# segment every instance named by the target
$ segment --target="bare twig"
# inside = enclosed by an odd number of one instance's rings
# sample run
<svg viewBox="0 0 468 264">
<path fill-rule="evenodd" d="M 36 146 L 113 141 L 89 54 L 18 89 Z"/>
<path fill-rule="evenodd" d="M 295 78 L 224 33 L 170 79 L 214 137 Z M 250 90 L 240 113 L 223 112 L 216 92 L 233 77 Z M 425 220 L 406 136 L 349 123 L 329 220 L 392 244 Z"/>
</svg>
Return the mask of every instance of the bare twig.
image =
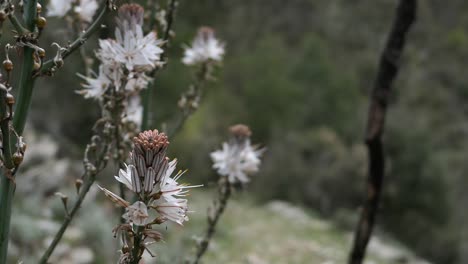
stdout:
<svg viewBox="0 0 468 264">
<path fill-rule="evenodd" d="M 151 100 L 154 94 L 155 86 L 151 81 L 146 90 L 142 92 L 143 110 L 141 130 L 143 131 L 151 128 L 151 122 L 152 118 L 151 111 Z M 167 49 L 175 16 L 175 14 L 178 4 L 178 0 L 168 0 L 170 1 L 168 5 L 166 19 L 167 25 L 164 32 L 163 39 L 164 41 L 162 46 L 164 51 L 162 55 L 162 61 L 167 53 L 166 49 Z M 150 75 L 154 78 L 157 73 L 159 68 L 156 68 Z"/>
<path fill-rule="evenodd" d="M 113 8 L 113 0 L 108 0 L 102 4 L 100 12 L 98 16 L 85 32 L 80 36 L 69 46 L 67 48 L 62 54 L 62 59 L 66 58 L 81 47 L 88 39 L 92 35 L 101 28 L 101 24 L 105 16 L 105 14 Z M 48 76 L 53 74 L 53 72 L 57 67 L 55 59 L 50 59 L 45 62 L 35 76 L 35 77 L 44 75 Z"/>
<path fill-rule="evenodd" d="M 368 169 L 367 190 L 366 199 L 363 206 L 358 224 L 355 232 L 354 243 L 348 261 L 349 264 L 361 264 L 365 256 L 366 248 L 372 232 L 379 205 L 385 168 L 384 165 L 384 153 L 383 149 L 382 136 L 384 128 L 385 115 L 392 84 L 398 72 L 398 64 L 404 47 L 406 36 L 415 19 L 417 2 L 416 0 L 400 0 L 396 13 L 392 28 L 385 47 L 381 55 L 377 76 L 374 85 L 371 96 L 365 140 L 368 148 L 369 165 Z"/>
<path fill-rule="evenodd" d="M 210 76 L 210 66 L 211 68 L 210 62 L 206 62 L 201 65 L 199 70 L 196 74 L 194 83 L 190 86 L 188 91 L 183 94 L 179 102 L 179 106 L 181 110 L 180 114 L 177 119 L 174 123 L 173 127 L 168 132 L 168 136 L 172 137 L 180 131 L 183 127 L 186 121 L 198 108 L 203 96 L 203 90 L 207 81 L 209 80 Z"/>
<path fill-rule="evenodd" d="M 76 214 L 99 173 L 107 166 L 107 163 L 111 155 L 113 143 L 120 144 L 121 140 L 121 135 L 115 133 L 117 128 L 121 126 L 121 118 L 123 109 L 122 104 L 122 99 L 115 95 L 108 97 L 111 101 L 103 103 L 103 117 L 97 121 L 94 127 L 95 133 L 85 151 L 84 165 L 85 171 L 83 177 L 84 181 L 83 185 L 80 189 L 79 195 L 70 212 L 65 218 L 60 228 L 57 232 L 52 242 L 44 253 L 39 262 L 41 264 L 46 264 L 51 255 L 58 244 L 73 218 Z M 114 150 L 118 152 L 114 155 L 119 155 L 118 148 L 117 146 Z"/>
<path fill-rule="evenodd" d="M 195 259 L 186 261 L 187 263 L 198 264 L 208 247 L 209 243 L 215 232 L 217 223 L 224 211 L 227 205 L 227 203 L 231 195 L 231 186 L 229 181 L 227 177 L 221 177 L 218 183 L 218 200 L 209 208 L 207 222 L 208 220 L 208 227 L 203 237 L 200 241 L 197 241 L 197 245 Z"/>
</svg>

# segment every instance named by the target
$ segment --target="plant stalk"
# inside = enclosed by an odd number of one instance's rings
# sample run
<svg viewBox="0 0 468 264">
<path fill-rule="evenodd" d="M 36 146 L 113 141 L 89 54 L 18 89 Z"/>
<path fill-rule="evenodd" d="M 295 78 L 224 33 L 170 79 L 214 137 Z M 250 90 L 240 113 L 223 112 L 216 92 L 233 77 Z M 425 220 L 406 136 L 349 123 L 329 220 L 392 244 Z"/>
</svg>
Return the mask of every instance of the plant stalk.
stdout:
<svg viewBox="0 0 468 264">
<path fill-rule="evenodd" d="M 382 191 L 385 168 L 385 158 L 382 137 L 384 130 L 384 124 L 388 100 L 393 82 L 398 72 L 398 63 L 401 57 L 405 43 L 406 36 L 415 19 L 417 2 L 416 0 L 400 0 L 397 8 L 396 13 L 391 31 L 388 37 L 386 45 L 381 55 L 377 75 L 371 95 L 365 141 L 368 149 L 369 163 L 366 196 L 361 212 L 360 218 L 356 230 L 352 249 L 348 261 L 349 264 L 359 264 L 363 263 L 367 246 L 371 236 L 378 210 Z"/>
<path fill-rule="evenodd" d="M 14 176 L 11 171 L 15 165 L 6 163 L 6 169 L 2 171 L 0 186 L 0 263 L 7 263 L 8 247 L 12 205 L 15 189 Z M 33 57 L 34 50 L 28 47 L 24 47 L 22 65 L 19 84 L 18 85 L 19 90 L 17 103 L 13 120 L 13 127 L 18 135 L 21 135 L 24 129 L 31 99 L 34 82 L 32 79 L 33 65 L 34 64 Z M 27 28 L 30 32 L 34 31 L 36 16 L 37 0 L 24 0 L 24 20 Z M 6 147 L 3 151 L 5 161 L 11 158 L 11 146 L 15 144 L 16 138 L 10 136 L 10 131 L 9 124 L 3 124 L 2 129 L 3 141 Z"/>
</svg>

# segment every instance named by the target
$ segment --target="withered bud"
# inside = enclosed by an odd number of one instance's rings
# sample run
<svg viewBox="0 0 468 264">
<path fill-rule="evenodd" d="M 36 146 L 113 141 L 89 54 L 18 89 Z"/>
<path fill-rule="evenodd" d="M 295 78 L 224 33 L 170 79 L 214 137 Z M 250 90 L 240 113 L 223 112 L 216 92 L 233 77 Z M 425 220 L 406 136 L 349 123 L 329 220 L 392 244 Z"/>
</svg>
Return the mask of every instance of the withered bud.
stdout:
<svg viewBox="0 0 468 264">
<path fill-rule="evenodd" d="M 132 225 L 127 223 L 123 224 L 120 224 L 113 228 L 112 232 L 114 235 L 114 237 L 117 237 L 117 234 L 120 232 L 133 233 Z"/>
<path fill-rule="evenodd" d="M 37 49 L 37 54 L 38 54 L 40 58 L 44 58 L 46 54 L 44 49 L 40 48 Z"/>
<path fill-rule="evenodd" d="M 235 125 L 234 125 L 229 128 L 229 132 L 235 137 L 240 138 L 245 138 L 250 137 L 252 133 L 251 132 L 250 128 L 248 126 L 241 124 L 237 124 Z"/>
<path fill-rule="evenodd" d="M 11 60 L 7 59 L 6 58 L 3 62 L 3 66 L 5 71 L 9 72 L 13 70 L 13 64 Z"/>
<path fill-rule="evenodd" d="M 77 193 L 78 194 L 82 185 L 83 185 L 83 181 L 82 179 L 78 179 L 75 181 L 75 185 Z"/>
<path fill-rule="evenodd" d="M 197 34 L 197 38 L 201 38 L 202 39 L 207 40 L 214 37 L 214 31 L 211 27 L 203 26 L 199 28 Z"/>
<path fill-rule="evenodd" d="M 67 196 L 64 194 L 60 192 L 56 192 L 55 195 L 59 197 L 61 200 L 63 204 L 66 211 L 68 212 L 68 208 L 67 204 L 68 200 L 68 196 Z"/>
<path fill-rule="evenodd" d="M 155 230 L 151 229 L 145 229 L 143 232 L 144 235 L 156 242 L 158 242 L 162 240 L 163 239 L 163 235 L 159 232 Z"/>
<path fill-rule="evenodd" d="M 122 253 L 125 253 L 123 254 L 128 253 L 130 252 L 130 249 L 128 245 L 123 245 L 122 249 Z"/>
<path fill-rule="evenodd" d="M 153 150 L 158 151 L 161 149 L 166 148 L 169 144 L 168 138 L 166 134 L 162 132 L 160 134 L 159 131 L 155 129 L 156 130 L 149 130 L 139 133 L 137 137 L 134 137 L 134 141 L 135 145 L 139 146 L 141 149 L 146 151 Z"/>
<path fill-rule="evenodd" d="M 15 166 L 18 166 L 22 163 L 23 159 L 23 154 L 17 151 L 17 152 L 14 153 L 12 157 L 13 162 Z"/>
<path fill-rule="evenodd" d="M 15 101 L 15 99 L 13 95 L 12 94 L 8 92 L 6 95 L 6 101 L 7 105 L 12 106 L 14 105 Z"/>
<path fill-rule="evenodd" d="M 47 21 L 45 17 L 39 16 L 36 21 L 36 26 L 39 27 L 37 28 L 41 30 L 45 27 L 47 23 Z"/>
<path fill-rule="evenodd" d="M 4 10 L 0 10 L 0 22 L 4 22 L 6 20 L 7 16 L 6 12 Z"/>
</svg>

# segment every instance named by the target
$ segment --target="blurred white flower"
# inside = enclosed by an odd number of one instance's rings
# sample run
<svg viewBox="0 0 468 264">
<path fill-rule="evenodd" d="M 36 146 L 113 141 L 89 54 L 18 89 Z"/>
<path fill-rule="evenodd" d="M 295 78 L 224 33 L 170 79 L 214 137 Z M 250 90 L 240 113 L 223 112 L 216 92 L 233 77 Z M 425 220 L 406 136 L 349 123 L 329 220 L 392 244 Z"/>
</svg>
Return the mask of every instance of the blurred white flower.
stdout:
<svg viewBox="0 0 468 264">
<path fill-rule="evenodd" d="M 224 48 L 224 44 L 222 43 L 215 37 L 214 30 L 208 27 L 203 27 L 198 30 L 197 35 L 193 41 L 191 47 L 186 47 L 184 52 L 184 56 L 182 62 L 187 65 L 194 65 L 211 61 L 221 61 L 225 51 Z"/>
<path fill-rule="evenodd" d="M 229 182 L 234 183 L 238 182 L 242 183 L 246 183 L 250 180 L 248 176 L 258 172 L 261 161 L 260 158 L 264 151 L 264 149 L 259 149 L 255 146 L 252 146 L 249 137 L 251 133 L 247 126 L 241 125 L 231 127 L 231 131 L 234 136 L 229 143 L 223 143 L 221 150 L 214 151 L 210 155 L 214 164 L 213 163 L 213 168 L 217 170 L 218 174 L 228 177 Z"/>
<path fill-rule="evenodd" d="M 81 20 L 87 22 L 91 22 L 95 13 L 98 8 L 98 4 L 96 0 L 80 0 L 77 6 L 75 6 L 74 10 L 79 16 Z"/>
<path fill-rule="evenodd" d="M 148 220 L 149 216 L 148 214 L 147 207 L 143 202 L 139 201 L 136 202 L 126 208 L 126 212 L 123 216 L 123 218 L 127 220 L 129 222 L 134 224 L 138 226 L 143 226 L 147 224 L 148 224 Z"/>
<path fill-rule="evenodd" d="M 153 69 L 160 64 L 160 56 L 164 51 L 159 47 L 163 42 L 157 39 L 156 33 L 152 32 L 144 36 L 142 27 L 143 15 L 144 12 L 142 7 L 137 5 L 126 5 L 119 8 L 118 26 L 115 31 L 115 40 L 112 39 L 100 40 L 99 43 L 100 48 L 97 53 L 98 58 L 105 64 L 114 64 L 116 62 L 125 66 L 130 71 L 136 70 L 139 71 L 145 71 Z"/>
<path fill-rule="evenodd" d="M 99 68 L 99 73 L 98 75 L 94 74 L 95 78 L 91 77 L 87 77 L 83 75 L 79 74 L 77 75 L 79 76 L 87 82 L 86 84 L 82 84 L 83 88 L 85 88 L 85 89 L 77 91 L 77 93 L 83 95 L 85 99 L 86 98 L 90 98 L 99 99 L 103 96 L 109 86 L 112 83 L 106 73 L 105 67 L 102 64 Z"/>
<path fill-rule="evenodd" d="M 132 122 L 138 126 L 136 127 L 141 127 L 142 120 L 143 114 L 143 107 L 141 103 L 141 100 L 139 95 L 133 95 L 129 100 L 127 108 L 127 113 L 126 120 Z"/>
<path fill-rule="evenodd" d="M 48 5 L 47 6 L 47 15 L 53 17 L 51 16 L 61 17 L 65 16 L 71 9 L 73 1 L 75 0 L 50 0 Z"/>
</svg>

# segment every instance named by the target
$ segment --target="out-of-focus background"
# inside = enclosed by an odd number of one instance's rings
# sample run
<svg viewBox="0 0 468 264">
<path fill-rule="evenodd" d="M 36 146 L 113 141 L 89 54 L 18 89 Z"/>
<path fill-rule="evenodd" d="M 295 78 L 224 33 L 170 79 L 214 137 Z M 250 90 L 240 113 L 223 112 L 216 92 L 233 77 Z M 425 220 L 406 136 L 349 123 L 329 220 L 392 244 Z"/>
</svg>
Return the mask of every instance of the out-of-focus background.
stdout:
<svg viewBox="0 0 468 264">
<path fill-rule="evenodd" d="M 364 193 L 367 160 L 363 137 L 370 89 L 373 83 L 379 56 L 390 28 L 397 1 L 299 0 L 280 1 L 222 0 L 180 0 L 174 27 L 176 34 L 169 47 L 169 63 L 154 81 L 157 89 L 153 99 L 155 127 L 159 129 L 178 115 L 177 100 L 190 84 L 193 72 L 181 63 L 182 46 L 189 43 L 199 26 L 207 25 L 215 29 L 218 37 L 226 42 L 226 55 L 222 66 L 215 73 L 217 80 L 209 84 L 199 110 L 188 120 L 181 132 L 171 139 L 170 156 L 179 158 L 179 167 L 190 169 L 184 181 L 206 185 L 192 194 L 195 212 L 184 228 L 169 225 L 163 233 L 168 236 L 166 243 L 155 247 L 160 263 L 179 263 L 190 251 L 191 237 L 203 233 L 206 208 L 213 196 L 217 176 L 211 168 L 209 154 L 227 139 L 227 127 L 236 123 L 246 123 L 253 130 L 253 141 L 268 146 L 261 169 L 243 193 L 237 193 L 222 220 L 205 263 L 343 263 L 348 253 L 352 233 Z M 442 1 L 419 1 L 417 20 L 410 32 L 389 109 L 384 138 L 387 164 L 383 201 L 379 212 L 376 236 L 371 242 L 369 263 L 468 263 L 468 227 L 466 220 L 468 174 L 468 76 L 466 72 L 468 57 L 468 3 L 462 0 Z M 83 149 L 90 136 L 93 121 L 99 114 L 97 104 L 76 94 L 82 81 L 75 74 L 84 71 L 79 55 L 68 60 L 54 78 L 42 78 L 36 83 L 26 139 L 30 148 L 26 154 L 27 164 L 18 181 L 13 220 L 12 259 L 20 258 L 32 264 L 64 216 L 60 200 L 52 195 L 56 191 L 62 191 L 74 199 L 73 180 L 80 175 Z M 118 216 L 102 194 L 95 192 L 87 201 L 55 256 L 56 263 L 108 263 L 116 258 L 117 242 L 110 230 L 118 221 Z M 73 37 L 61 19 L 49 18 L 42 41 L 65 43 Z M 111 165 L 98 181 L 111 187 L 116 167 Z M 113 36 L 113 18 L 108 17 L 109 27 L 101 32 L 101 37 Z M 89 54 L 97 46 L 95 37 L 86 46 Z M 45 47 L 49 55 L 54 54 L 53 48 Z"/>
</svg>

